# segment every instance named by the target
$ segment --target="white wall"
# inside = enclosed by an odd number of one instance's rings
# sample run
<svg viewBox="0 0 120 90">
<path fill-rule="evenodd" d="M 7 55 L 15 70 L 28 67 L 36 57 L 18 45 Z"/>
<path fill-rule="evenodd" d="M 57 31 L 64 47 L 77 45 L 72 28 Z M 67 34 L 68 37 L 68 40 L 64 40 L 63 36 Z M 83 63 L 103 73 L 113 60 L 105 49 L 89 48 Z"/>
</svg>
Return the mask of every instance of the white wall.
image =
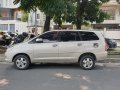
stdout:
<svg viewBox="0 0 120 90">
<path fill-rule="evenodd" d="M 14 6 L 14 2 L 13 4 L 14 0 L 0 0 L 2 3 L 1 3 L 3 8 L 18 8 L 19 6 L 19 4 L 15 5 Z"/>
<path fill-rule="evenodd" d="M 20 34 L 24 32 L 28 32 L 27 23 L 25 22 L 17 22 L 15 25 L 15 30 L 18 30 L 19 35 Z"/>
<path fill-rule="evenodd" d="M 6 31 L 9 31 L 9 26 L 10 24 L 14 24 L 15 26 L 15 31 L 18 30 L 18 33 L 21 34 L 23 32 L 28 32 L 27 23 L 28 22 L 23 22 L 15 20 L 0 20 L 0 24 L 3 24 L 8 25 L 8 30 Z"/>
<path fill-rule="evenodd" d="M 107 38 L 116 39 L 120 39 L 120 31 L 108 31 L 107 30 L 106 35 Z"/>
<path fill-rule="evenodd" d="M 37 25 L 42 26 L 44 26 L 45 18 L 45 14 L 39 10 L 36 11 L 36 15 L 36 17 L 38 13 L 40 16 L 40 17 L 41 18 L 37 19 Z M 28 22 L 29 26 L 31 26 L 35 25 L 35 12 L 33 11 L 32 10 L 29 14 L 29 17 Z"/>
<path fill-rule="evenodd" d="M 120 8 L 116 7 L 115 12 L 115 20 L 104 20 L 103 24 L 119 24 L 120 22 Z"/>
<path fill-rule="evenodd" d="M 115 39 L 120 39 L 120 31 L 101 31 L 104 35 L 106 38 Z"/>
</svg>

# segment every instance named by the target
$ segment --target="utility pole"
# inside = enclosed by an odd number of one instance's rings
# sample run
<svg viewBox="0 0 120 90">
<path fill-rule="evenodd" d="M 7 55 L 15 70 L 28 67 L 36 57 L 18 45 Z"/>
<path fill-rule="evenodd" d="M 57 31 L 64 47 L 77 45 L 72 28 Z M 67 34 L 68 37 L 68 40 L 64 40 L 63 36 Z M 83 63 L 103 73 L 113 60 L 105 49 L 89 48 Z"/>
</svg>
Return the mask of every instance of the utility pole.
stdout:
<svg viewBox="0 0 120 90">
<path fill-rule="evenodd" d="M 36 11 L 38 10 L 35 10 L 35 33 L 37 36 L 37 16 Z"/>
</svg>

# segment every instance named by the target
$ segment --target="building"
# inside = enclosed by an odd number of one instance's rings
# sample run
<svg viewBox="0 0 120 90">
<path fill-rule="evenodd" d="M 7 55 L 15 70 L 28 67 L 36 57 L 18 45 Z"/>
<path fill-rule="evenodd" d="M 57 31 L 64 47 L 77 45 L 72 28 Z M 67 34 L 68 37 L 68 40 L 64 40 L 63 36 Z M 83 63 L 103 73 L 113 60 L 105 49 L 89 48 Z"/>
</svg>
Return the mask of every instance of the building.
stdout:
<svg viewBox="0 0 120 90">
<path fill-rule="evenodd" d="M 44 28 L 44 24 L 46 19 L 46 15 L 42 12 L 39 10 L 35 11 L 37 12 L 33 11 L 32 11 L 29 13 L 28 26 L 29 31 L 33 30 L 31 29 L 37 27 L 38 33 L 42 33 Z M 52 20 L 51 19 L 50 26 L 51 30 L 52 29 L 54 24 Z"/>
<path fill-rule="evenodd" d="M 94 29 L 96 29 L 100 30 L 104 32 L 105 37 L 110 38 L 117 39 L 115 40 L 120 40 L 120 4 L 117 3 L 116 0 L 110 0 L 109 2 L 104 4 L 101 8 L 102 10 L 110 14 L 111 16 L 108 20 L 104 20 L 104 22 L 99 24 L 94 23 L 92 24 Z"/>
<path fill-rule="evenodd" d="M 14 5 L 13 2 L 15 0 L 0 0 L 0 16 L 1 14 L 0 21 L 0 30 L 2 30 L 10 32 L 15 32 L 17 29 L 18 33 L 27 32 L 28 31 L 27 26 L 27 22 L 22 22 L 21 19 L 22 15 L 22 11 L 21 11 L 18 9 L 19 5 L 18 3 L 18 5 Z"/>
</svg>

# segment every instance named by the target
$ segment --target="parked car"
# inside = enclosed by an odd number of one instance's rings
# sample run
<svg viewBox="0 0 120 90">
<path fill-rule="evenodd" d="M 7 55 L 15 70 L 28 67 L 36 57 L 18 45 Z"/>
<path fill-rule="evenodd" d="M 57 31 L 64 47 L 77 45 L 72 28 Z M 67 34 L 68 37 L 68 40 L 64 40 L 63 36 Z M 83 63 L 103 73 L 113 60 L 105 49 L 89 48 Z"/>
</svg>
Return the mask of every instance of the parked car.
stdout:
<svg viewBox="0 0 120 90">
<path fill-rule="evenodd" d="M 108 46 L 108 49 L 112 49 L 117 47 L 117 42 L 113 39 L 105 38 L 106 42 Z"/>
<path fill-rule="evenodd" d="M 59 63 L 59 62 L 68 63 L 75 62 L 73 63 L 78 63 L 81 67 L 82 69 L 89 70 L 94 68 L 95 66 L 95 62 L 101 60 L 105 59 L 107 56 L 107 54 L 105 40 L 102 34 L 98 31 L 88 31 L 82 30 L 84 31 L 74 30 L 75 31 L 69 30 L 62 30 L 58 31 L 54 30 L 56 31 L 49 31 L 42 34 L 26 42 L 16 45 L 12 47 L 8 48 L 5 54 L 6 59 L 5 60 L 9 62 L 13 62 L 16 68 L 21 70 L 28 69 L 32 62 L 33 63 L 43 62 L 44 63 L 49 62 Z"/>
</svg>

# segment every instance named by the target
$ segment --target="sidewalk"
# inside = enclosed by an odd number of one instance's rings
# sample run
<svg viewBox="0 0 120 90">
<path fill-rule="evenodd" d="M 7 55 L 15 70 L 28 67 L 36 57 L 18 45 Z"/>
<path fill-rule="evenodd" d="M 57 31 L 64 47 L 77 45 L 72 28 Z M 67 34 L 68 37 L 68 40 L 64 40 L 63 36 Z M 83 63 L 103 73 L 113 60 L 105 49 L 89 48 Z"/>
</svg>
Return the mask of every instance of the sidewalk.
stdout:
<svg viewBox="0 0 120 90">
<path fill-rule="evenodd" d="M 5 62 L 5 58 L 4 54 L 0 54 L 0 62 Z"/>
</svg>

